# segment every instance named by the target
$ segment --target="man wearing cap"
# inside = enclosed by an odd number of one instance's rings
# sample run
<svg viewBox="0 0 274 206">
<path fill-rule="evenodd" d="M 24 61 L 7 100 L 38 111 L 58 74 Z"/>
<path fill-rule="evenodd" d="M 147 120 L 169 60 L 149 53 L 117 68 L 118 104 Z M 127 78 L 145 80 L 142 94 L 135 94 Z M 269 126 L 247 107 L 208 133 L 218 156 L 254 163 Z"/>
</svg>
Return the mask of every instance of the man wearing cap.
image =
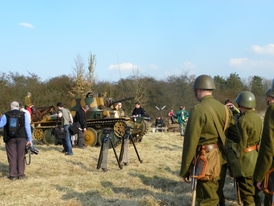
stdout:
<svg viewBox="0 0 274 206">
<path fill-rule="evenodd" d="M 66 132 L 66 136 L 63 140 L 62 138 L 63 149 L 64 147 L 63 153 L 64 151 L 65 155 L 73 155 L 72 149 L 72 145 L 70 137 L 69 129 L 68 129 L 71 123 L 73 123 L 73 119 L 71 114 L 69 110 L 63 107 L 63 104 L 60 102 L 57 103 L 58 113 L 58 117 L 61 118 L 62 118 L 62 125 L 64 129 Z"/>
<path fill-rule="evenodd" d="M 24 99 L 25 108 L 29 111 L 29 112 L 32 117 L 32 109 L 30 109 L 34 106 L 33 105 L 31 98 L 31 92 L 27 92 L 27 95 Z"/>
<path fill-rule="evenodd" d="M 9 174 L 8 178 L 11 180 L 22 179 L 26 178 L 24 171 L 25 171 L 25 149 L 27 145 L 32 146 L 32 137 L 29 119 L 25 113 L 19 110 L 19 104 L 17 101 L 13 101 L 10 106 L 11 110 L 5 113 L 2 117 L 0 121 L 0 128 L 4 127 L 4 139 L 9 166 Z M 16 135 L 11 136 L 9 131 L 11 120 L 13 116 L 18 116 L 16 121 L 18 121 L 18 126 L 17 130 Z"/>
<path fill-rule="evenodd" d="M 85 147 L 84 140 L 84 132 L 86 131 L 87 127 L 87 122 L 86 113 L 89 109 L 89 107 L 88 105 L 84 105 L 86 106 L 82 107 L 77 111 L 75 116 L 74 119 L 76 123 L 78 122 L 80 126 L 79 129 L 78 138 L 77 147 L 83 149 Z"/>
<path fill-rule="evenodd" d="M 193 172 L 192 168 L 193 160 L 196 155 L 203 156 L 208 161 L 205 169 L 205 174 L 198 178 L 196 176 L 197 181 L 196 194 L 196 200 L 199 206 L 209 206 L 224 205 L 224 199 L 222 199 L 222 191 L 226 173 L 226 161 L 224 151 L 219 147 L 220 137 L 214 122 L 215 118 L 222 128 L 224 128 L 226 121 L 228 126 L 226 132 L 230 132 L 231 138 L 240 140 L 239 132 L 235 123 L 232 112 L 229 110 L 222 104 L 213 97 L 212 92 L 216 88 L 212 78 L 207 75 L 200 75 L 195 80 L 193 87 L 195 96 L 200 103 L 191 108 L 189 112 L 189 117 L 185 132 L 182 156 L 180 175 L 184 181 L 189 182 L 189 178 L 193 175 L 195 176 L 199 174 Z"/>
<path fill-rule="evenodd" d="M 262 134 L 260 147 L 258 156 L 256 164 L 253 179 L 257 182 L 256 184 L 259 189 L 262 189 L 262 182 L 264 179 L 266 174 L 270 169 L 274 167 L 274 161 L 273 163 L 274 153 L 274 100 L 274 79 L 273 79 L 271 87 L 267 90 L 266 95 L 266 102 L 268 106 L 264 117 L 264 121 L 263 130 Z M 273 204 L 271 195 L 265 195 L 264 204 L 265 205 L 271 205 Z M 273 188 L 267 188 L 270 189 L 273 193 Z"/>
</svg>

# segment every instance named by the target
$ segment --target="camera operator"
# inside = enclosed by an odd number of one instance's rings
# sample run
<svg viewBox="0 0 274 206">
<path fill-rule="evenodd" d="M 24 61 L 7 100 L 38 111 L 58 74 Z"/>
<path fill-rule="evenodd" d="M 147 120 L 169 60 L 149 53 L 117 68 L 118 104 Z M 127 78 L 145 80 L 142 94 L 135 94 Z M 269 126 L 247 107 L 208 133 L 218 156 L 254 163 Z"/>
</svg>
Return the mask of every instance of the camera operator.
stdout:
<svg viewBox="0 0 274 206">
<path fill-rule="evenodd" d="M 237 121 L 241 115 L 241 113 L 239 109 L 228 99 L 226 100 L 225 101 L 225 105 L 232 111 L 235 121 Z"/>
<path fill-rule="evenodd" d="M 11 110 L 5 113 L 2 117 L 0 121 L 0 128 L 4 127 L 4 139 L 9 166 L 9 174 L 8 179 L 13 180 L 26 178 L 24 173 L 25 169 L 25 150 L 26 146 L 32 147 L 32 137 L 29 119 L 25 113 L 19 110 L 19 104 L 17 101 L 13 101 L 10 106 Z M 10 129 L 12 126 L 12 121 L 9 119 L 14 118 L 15 115 L 17 120 L 17 127 L 15 135 L 11 135 Z"/>
</svg>

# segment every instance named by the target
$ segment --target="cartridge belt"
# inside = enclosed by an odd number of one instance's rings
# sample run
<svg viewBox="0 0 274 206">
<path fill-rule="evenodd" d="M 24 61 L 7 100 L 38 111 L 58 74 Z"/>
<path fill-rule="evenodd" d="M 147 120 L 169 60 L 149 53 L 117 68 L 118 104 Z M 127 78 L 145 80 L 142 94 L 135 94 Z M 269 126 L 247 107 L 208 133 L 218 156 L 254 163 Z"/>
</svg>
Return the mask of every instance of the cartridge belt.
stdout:
<svg viewBox="0 0 274 206">
<path fill-rule="evenodd" d="M 206 152 L 208 152 L 213 149 L 218 148 L 218 144 L 216 142 L 215 144 L 203 145 L 202 148 L 205 149 Z"/>
<path fill-rule="evenodd" d="M 244 149 L 245 154 L 246 153 L 254 150 L 258 150 L 259 149 L 259 145 L 254 145 L 249 147 L 248 147 Z"/>
</svg>

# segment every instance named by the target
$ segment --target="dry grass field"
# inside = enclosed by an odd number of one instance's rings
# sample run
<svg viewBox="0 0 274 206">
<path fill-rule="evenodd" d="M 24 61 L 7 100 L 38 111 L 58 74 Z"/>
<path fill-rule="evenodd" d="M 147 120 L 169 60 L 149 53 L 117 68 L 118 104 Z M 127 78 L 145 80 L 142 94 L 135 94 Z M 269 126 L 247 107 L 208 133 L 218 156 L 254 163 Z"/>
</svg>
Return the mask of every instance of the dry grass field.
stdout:
<svg viewBox="0 0 274 206">
<path fill-rule="evenodd" d="M 109 171 L 105 173 L 100 169 L 96 169 L 100 148 L 96 147 L 88 147 L 85 149 L 73 149 L 74 156 L 66 156 L 60 152 L 63 147 L 52 145 L 49 146 L 36 144 L 35 148 L 39 150 L 39 155 L 31 155 L 31 164 L 26 166 L 26 171 L 27 179 L 11 181 L 7 179 L 8 171 L 8 165 L 3 141 L 0 138 L 0 205 L 10 205 L 14 206 L 29 205 L 37 206 L 44 205 L 77 206 L 83 205 L 122 206 L 172 206 L 182 205 L 187 206 L 191 204 L 191 194 L 190 185 L 183 182 L 178 175 L 180 167 L 182 148 L 182 139 L 179 133 L 156 132 L 156 133 L 149 132 L 143 139 L 141 143 L 136 144 L 138 151 L 143 163 L 139 162 L 132 144 L 129 148 L 129 165 L 119 169 L 113 150 L 109 150 L 108 157 L 108 167 Z M 227 183 L 225 188 L 226 202 L 227 206 L 237 205 L 236 196 L 234 189 L 233 179 L 227 177 Z M 120 145 L 116 149 L 119 156 Z"/>
</svg>

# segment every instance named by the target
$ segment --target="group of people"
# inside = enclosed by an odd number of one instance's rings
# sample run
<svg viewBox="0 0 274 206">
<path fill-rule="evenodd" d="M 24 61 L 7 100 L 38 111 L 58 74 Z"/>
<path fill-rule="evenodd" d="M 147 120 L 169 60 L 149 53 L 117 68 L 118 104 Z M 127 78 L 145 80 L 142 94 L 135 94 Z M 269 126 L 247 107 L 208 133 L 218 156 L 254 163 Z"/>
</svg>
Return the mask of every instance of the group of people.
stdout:
<svg viewBox="0 0 274 206">
<path fill-rule="evenodd" d="M 274 149 L 274 141 L 273 137 L 274 133 L 274 79 L 271 87 L 266 93 L 266 99 L 268 107 L 265 116 L 263 125 L 262 120 L 256 112 L 256 100 L 254 94 L 248 91 L 243 91 L 239 93 L 235 100 L 237 108 L 228 100 L 224 105 L 213 97 L 212 92 L 216 88 L 212 78 L 207 75 L 200 75 L 195 80 L 193 87 L 194 94 L 199 103 L 190 109 L 184 139 L 180 175 L 185 182 L 189 183 L 191 177 L 196 178 L 196 201 L 200 206 L 225 205 L 225 202 L 223 189 L 228 168 L 233 171 L 232 165 L 228 165 L 228 161 L 227 157 L 228 153 L 227 146 L 229 140 L 239 147 L 239 155 L 238 160 L 240 167 L 240 175 L 235 177 L 240 193 L 239 197 L 244 206 L 257 206 L 261 205 L 261 201 L 259 193 L 262 188 L 262 183 L 267 173 L 273 165 Z M 264 205 L 268 205 L 271 200 L 270 195 L 265 195 L 264 201 Z M 198 167 L 202 164 L 202 168 Z"/>
<path fill-rule="evenodd" d="M 28 92 L 24 100 L 25 106 L 22 106 L 16 101 L 11 102 L 10 107 L 11 109 L 4 114 L 2 116 L 0 120 L 0 128 L 4 128 L 3 138 L 5 145 L 9 166 L 9 172 L 8 179 L 13 180 L 26 178 L 25 171 L 25 157 L 26 147 L 33 147 L 31 124 L 31 120 L 32 110 L 33 105 L 31 99 L 31 94 L 32 93 Z M 73 155 L 72 148 L 71 139 L 70 134 L 68 129 L 70 125 L 74 121 L 79 123 L 78 142 L 78 147 L 83 149 L 84 145 L 84 132 L 86 131 L 87 127 L 86 115 L 84 114 L 88 111 L 89 107 L 88 105 L 83 106 L 77 111 L 73 121 L 72 115 L 69 110 L 63 107 L 63 103 L 59 102 L 57 103 L 58 111 L 58 117 L 62 119 L 62 126 L 66 132 L 66 137 L 62 140 L 63 148 L 64 148 L 63 152 L 67 155 Z"/>
<path fill-rule="evenodd" d="M 180 131 L 180 135 L 183 136 L 184 136 L 187 123 L 189 114 L 185 108 L 185 106 L 180 106 L 180 108 L 175 114 L 173 110 L 171 110 L 168 114 L 168 115 L 170 118 L 171 123 L 174 124 L 175 122 L 175 120 L 176 118 L 179 125 Z"/>
</svg>

